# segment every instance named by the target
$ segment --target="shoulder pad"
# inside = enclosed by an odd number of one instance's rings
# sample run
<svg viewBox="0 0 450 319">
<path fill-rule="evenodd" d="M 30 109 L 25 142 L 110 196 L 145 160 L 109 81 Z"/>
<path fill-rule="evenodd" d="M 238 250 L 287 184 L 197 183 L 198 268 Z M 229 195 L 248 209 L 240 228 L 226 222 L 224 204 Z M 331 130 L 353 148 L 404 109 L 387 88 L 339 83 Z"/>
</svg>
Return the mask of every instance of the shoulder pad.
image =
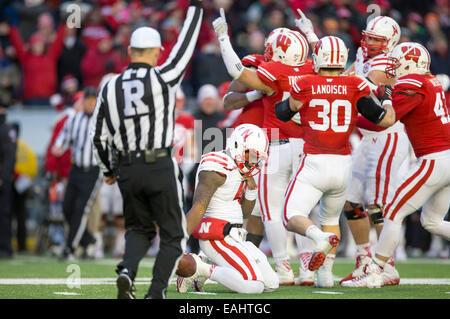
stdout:
<svg viewBox="0 0 450 319">
<path fill-rule="evenodd" d="M 227 155 L 221 152 L 211 152 L 204 155 L 202 155 L 199 170 L 200 171 L 204 170 L 215 171 L 224 175 L 226 175 L 235 168 L 231 158 Z"/>
</svg>

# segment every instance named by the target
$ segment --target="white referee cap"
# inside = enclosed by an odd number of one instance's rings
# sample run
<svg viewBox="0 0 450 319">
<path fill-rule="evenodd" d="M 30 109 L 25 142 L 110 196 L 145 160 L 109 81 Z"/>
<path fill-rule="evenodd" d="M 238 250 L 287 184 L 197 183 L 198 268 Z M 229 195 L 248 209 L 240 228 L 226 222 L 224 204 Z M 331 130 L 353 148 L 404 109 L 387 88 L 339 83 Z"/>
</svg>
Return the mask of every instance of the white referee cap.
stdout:
<svg viewBox="0 0 450 319">
<path fill-rule="evenodd" d="M 149 27 L 139 27 L 132 33 L 130 41 L 130 47 L 135 48 L 155 48 L 159 47 L 159 48 L 163 49 L 161 45 L 161 38 L 159 32 L 153 28 Z"/>
</svg>

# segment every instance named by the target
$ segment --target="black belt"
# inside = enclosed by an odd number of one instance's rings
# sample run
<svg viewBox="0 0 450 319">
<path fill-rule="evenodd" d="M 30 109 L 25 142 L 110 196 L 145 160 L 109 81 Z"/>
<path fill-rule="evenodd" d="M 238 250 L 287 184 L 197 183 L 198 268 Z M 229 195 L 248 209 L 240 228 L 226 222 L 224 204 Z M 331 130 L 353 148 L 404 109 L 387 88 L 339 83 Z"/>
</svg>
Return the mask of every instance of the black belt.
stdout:
<svg viewBox="0 0 450 319">
<path fill-rule="evenodd" d="M 289 139 L 282 139 L 278 140 L 274 140 L 269 142 L 269 145 L 282 145 L 288 143 L 289 143 Z"/>
<path fill-rule="evenodd" d="M 171 148 L 160 148 L 162 149 L 157 149 L 138 151 L 130 151 L 126 152 L 124 151 L 119 151 L 117 155 L 118 157 L 119 164 L 129 165 L 135 163 L 155 163 L 157 158 L 165 157 L 171 155 Z"/>
</svg>

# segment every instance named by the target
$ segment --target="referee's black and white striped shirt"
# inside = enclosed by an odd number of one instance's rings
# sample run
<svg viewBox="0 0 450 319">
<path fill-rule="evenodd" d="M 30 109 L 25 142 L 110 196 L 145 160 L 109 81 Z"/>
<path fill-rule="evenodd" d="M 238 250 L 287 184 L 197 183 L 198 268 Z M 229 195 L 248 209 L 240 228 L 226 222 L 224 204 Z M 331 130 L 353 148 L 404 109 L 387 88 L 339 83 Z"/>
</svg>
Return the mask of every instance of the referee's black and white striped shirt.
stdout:
<svg viewBox="0 0 450 319">
<path fill-rule="evenodd" d="M 153 67 L 144 63 L 131 63 L 123 73 L 115 76 L 103 86 L 99 94 L 94 114 L 94 124 L 91 129 L 91 135 L 94 146 L 94 152 L 104 175 L 112 175 L 112 170 L 109 153 L 112 148 L 118 151 L 134 151 L 166 148 L 171 146 L 174 133 L 174 111 L 176 92 L 183 78 L 197 42 L 203 12 L 200 6 L 191 5 L 187 12 L 186 18 L 176 43 L 165 63 L 161 66 Z"/>
<path fill-rule="evenodd" d="M 90 133 L 90 128 L 93 122 L 93 116 L 82 111 L 73 114 L 69 116 L 64 125 L 55 142 L 55 146 L 62 147 L 64 151 L 71 146 L 71 155 L 73 164 L 81 168 L 88 169 L 98 165 L 94 155 L 92 142 L 89 135 Z"/>
</svg>

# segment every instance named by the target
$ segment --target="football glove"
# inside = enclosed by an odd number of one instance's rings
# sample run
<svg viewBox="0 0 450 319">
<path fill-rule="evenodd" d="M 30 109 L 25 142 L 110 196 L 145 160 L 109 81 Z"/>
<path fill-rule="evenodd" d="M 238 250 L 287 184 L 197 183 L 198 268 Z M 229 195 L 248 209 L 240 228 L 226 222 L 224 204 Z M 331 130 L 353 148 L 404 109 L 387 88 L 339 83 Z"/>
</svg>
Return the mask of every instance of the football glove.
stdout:
<svg viewBox="0 0 450 319">
<path fill-rule="evenodd" d="M 299 28 L 302 33 L 304 33 L 307 39 L 310 44 L 316 42 L 320 41 L 314 32 L 314 29 L 311 20 L 306 17 L 303 12 L 299 9 L 297 9 L 298 14 L 299 13 L 300 17 L 299 19 L 295 19 L 295 25 Z"/>
<path fill-rule="evenodd" d="M 212 23 L 217 36 L 219 40 L 221 40 L 225 37 L 228 37 L 228 27 L 225 16 L 224 9 L 222 8 L 220 8 L 220 17 L 216 18 Z"/>
</svg>

